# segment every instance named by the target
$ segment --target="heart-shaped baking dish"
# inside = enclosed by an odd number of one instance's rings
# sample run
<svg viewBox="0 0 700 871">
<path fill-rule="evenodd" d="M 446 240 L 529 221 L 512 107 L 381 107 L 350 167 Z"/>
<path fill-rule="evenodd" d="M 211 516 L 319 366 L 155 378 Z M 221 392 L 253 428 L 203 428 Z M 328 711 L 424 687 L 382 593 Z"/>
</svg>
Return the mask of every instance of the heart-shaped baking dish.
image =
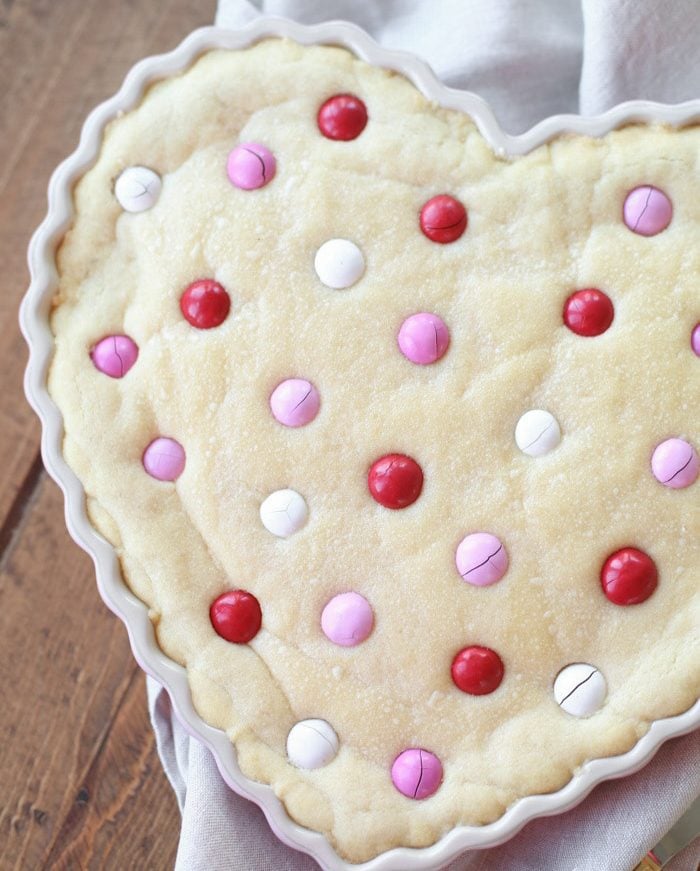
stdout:
<svg viewBox="0 0 700 871">
<path fill-rule="evenodd" d="M 600 520 L 588 509 L 606 501 L 606 481 L 620 510 L 606 508 L 607 518 L 634 513 L 635 489 L 627 489 L 624 476 L 618 487 L 616 468 L 606 456 L 621 426 L 641 431 L 621 462 L 626 475 L 677 519 L 680 491 L 694 482 L 675 469 L 665 475 L 676 456 L 673 451 L 689 449 L 692 455 L 692 424 L 668 420 L 669 432 L 653 430 L 659 446 L 667 445 L 652 457 L 646 458 L 644 422 L 637 427 L 634 413 L 628 414 L 620 397 L 626 378 L 618 375 L 613 340 L 633 345 L 638 298 L 627 288 L 636 281 L 643 293 L 642 304 L 651 307 L 642 271 L 664 256 L 670 265 L 676 303 L 686 312 L 688 291 L 678 274 L 692 273 L 694 261 L 681 258 L 681 240 L 671 235 L 680 223 L 685 203 L 679 181 L 673 190 L 664 191 L 664 179 L 673 179 L 673 166 L 664 174 L 647 155 L 659 148 L 661 153 L 672 129 L 692 126 L 700 117 L 700 102 L 673 107 L 635 101 L 588 120 L 572 116 L 549 118 L 520 137 L 503 134 L 486 104 L 471 94 L 444 88 L 425 64 L 406 54 L 382 49 L 357 27 L 341 22 L 305 27 L 281 20 L 262 19 L 237 32 L 206 28 L 193 33 L 174 51 L 136 64 L 118 94 L 94 110 L 85 123 L 78 149 L 54 172 L 49 186 L 49 212 L 30 243 L 29 260 L 32 280 L 21 309 L 21 326 L 30 348 L 30 362 L 26 373 L 27 396 L 43 422 L 42 453 L 47 470 L 65 491 L 67 527 L 76 542 L 94 558 L 99 590 L 106 603 L 126 624 L 135 657 L 146 671 L 167 687 L 183 726 L 213 752 L 225 781 L 238 793 L 258 803 L 282 841 L 313 856 L 325 869 L 364 868 L 367 871 L 438 869 L 464 850 L 500 844 L 537 816 L 559 813 L 577 804 L 601 780 L 629 774 L 645 764 L 664 740 L 700 726 L 700 706 L 692 690 L 693 676 L 683 670 L 683 687 L 669 693 L 673 716 L 660 716 L 649 702 L 649 718 L 615 715 L 615 706 L 627 694 L 643 692 L 640 674 L 632 676 L 612 662 L 600 670 L 586 664 L 590 639 L 600 631 L 596 649 L 603 651 L 607 638 L 619 638 L 620 660 L 637 652 L 641 662 L 648 639 L 638 639 L 634 647 L 630 626 L 649 626 L 648 609 L 661 607 L 661 591 L 680 583 L 681 572 L 698 572 L 691 553 L 689 566 L 680 566 L 671 579 L 668 566 L 674 546 L 654 541 L 643 549 L 638 528 L 621 522 L 605 553 L 611 552 L 593 573 L 596 584 L 578 588 L 573 568 L 586 555 L 591 529 L 604 536 Z M 245 715 L 240 722 L 221 711 L 221 681 L 192 677 L 201 671 L 201 663 L 176 640 L 169 609 L 178 610 L 150 593 L 152 567 L 143 564 L 143 553 L 131 548 L 126 524 L 90 476 L 95 472 L 91 453 L 73 432 L 73 413 L 68 411 L 69 426 L 48 391 L 49 371 L 59 369 L 59 378 L 52 374 L 52 392 L 76 360 L 64 345 L 78 336 L 90 346 L 94 367 L 88 359 L 86 381 L 78 380 L 77 396 L 91 389 L 89 379 L 123 376 L 131 346 L 111 344 L 101 350 L 94 334 L 92 345 L 84 337 L 97 332 L 106 336 L 110 325 L 84 318 L 87 326 L 65 333 L 61 315 L 52 322 L 52 308 L 65 302 L 57 268 L 57 251 L 75 220 L 74 190 L 80 179 L 95 165 L 97 175 L 107 125 L 139 105 L 152 83 L 183 73 L 211 49 L 245 49 L 271 37 L 293 41 L 282 43 L 284 69 L 313 102 L 314 65 L 307 69 L 297 46 L 341 46 L 376 69 L 394 70 L 415 86 L 416 92 L 402 78 L 377 73 L 364 66 L 353 82 L 367 83 L 369 125 L 384 126 L 376 141 L 366 135 L 367 161 L 362 151 L 352 151 L 367 121 L 362 115 L 364 104 L 347 103 L 345 73 L 353 62 L 349 55 L 323 50 L 313 57 L 327 71 L 337 62 L 338 74 L 325 72 L 324 97 L 342 97 L 317 115 L 303 103 L 290 103 L 281 125 L 279 116 L 272 116 L 269 132 L 259 122 L 255 138 L 265 138 L 272 151 L 248 137 L 228 158 L 227 179 L 222 164 L 223 196 L 242 198 L 235 200 L 238 223 L 253 226 L 253 215 L 245 211 L 250 202 L 280 204 L 253 197 L 276 189 L 287 197 L 283 225 L 272 227 L 281 210 L 268 220 L 276 240 L 291 227 L 292 246 L 300 246 L 294 228 L 318 211 L 299 263 L 278 267 L 288 271 L 291 286 L 309 262 L 308 275 L 302 276 L 303 294 L 286 300 L 290 315 L 277 324 L 274 307 L 266 309 L 270 332 L 255 334 L 289 353 L 290 371 L 276 364 L 236 385 L 243 391 L 244 383 L 258 389 L 258 407 L 263 423 L 256 424 L 258 436 L 248 437 L 248 448 L 268 438 L 266 426 L 276 427 L 281 447 L 264 466 L 272 474 L 252 484 L 245 480 L 231 509 L 236 526 L 251 506 L 262 509 L 251 545 L 237 543 L 240 561 L 249 561 L 246 547 L 261 550 L 267 559 L 291 559 L 291 543 L 307 540 L 306 564 L 311 566 L 322 547 L 313 548 L 325 511 L 328 516 L 335 517 L 334 504 L 315 491 L 310 471 L 304 493 L 311 518 L 298 537 L 290 536 L 306 521 L 306 502 L 287 489 L 281 496 L 277 490 L 266 514 L 264 497 L 277 486 L 292 486 L 316 463 L 312 442 L 299 448 L 304 433 L 320 433 L 321 443 L 341 457 L 349 433 L 355 463 L 362 474 L 350 475 L 353 481 L 363 480 L 348 502 L 351 517 L 365 515 L 357 547 L 373 540 L 385 586 L 392 597 L 401 580 L 382 557 L 398 541 L 397 524 L 407 524 L 401 546 L 408 563 L 429 552 L 432 561 L 436 541 L 457 517 L 439 548 L 438 569 L 422 593 L 440 604 L 428 612 L 441 625 L 436 633 L 411 604 L 415 591 L 406 589 L 401 607 L 407 608 L 411 618 L 394 622 L 378 585 L 363 587 L 356 571 L 350 583 L 368 596 L 356 595 L 352 636 L 343 635 L 343 620 L 349 619 L 347 593 L 338 577 L 329 586 L 308 577 L 303 589 L 292 589 L 294 626 L 310 626 L 299 642 L 311 670 L 322 665 L 326 671 L 317 707 L 334 712 L 338 735 L 325 723 L 311 723 L 286 744 L 289 759 L 300 768 L 279 759 L 280 735 L 289 731 L 289 712 L 279 710 L 273 694 L 259 700 L 253 714 L 262 724 L 263 739 L 250 744 Z M 265 209 L 244 253 L 240 239 L 233 258 L 227 252 L 225 216 L 216 212 L 218 192 L 216 174 L 210 178 L 205 163 L 190 177 L 180 172 L 180 184 L 190 198 L 206 192 L 211 210 L 212 239 L 217 220 L 223 220 L 223 236 L 212 244 L 224 251 L 223 260 L 249 258 L 258 270 L 259 286 L 246 289 L 233 272 L 202 275 L 212 255 L 191 251 L 195 279 L 206 279 L 185 290 L 175 265 L 171 274 L 161 262 L 162 272 L 173 283 L 173 294 L 158 297 L 158 305 L 142 314 L 140 322 L 120 323 L 138 338 L 140 367 L 163 355 L 165 344 L 173 335 L 183 348 L 196 348 L 187 367 L 201 365 L 197 354 L 206 349 L 206 358 L 217 362 L 238 341 L 243 362 L 251 363 L 256 352 L 245 346 L 245 337 L 233 336 L 215 351 L 215 330 L 197 328 L 218 326 L 230 309 L 216 309 L 221 300 L 202 308 L 200 295 L 216 292 L 224 282 L 231 293 L 231 314 L 224 327 L 234 329 L 238 316 L 256 332 L 255 307 L 264 296 L 266 251 L 283 261 L 286 249 L 268 239 L 259 250 L 254 236 L 266 237 Z M 372 819 L 363 817 L 362 787 L 349 811 L 325 779 L 336 754 L 336 778 L 350 793 L 354 787 L 353 764 L 342 738 L 349 732 L 341 702 L 335 706 L 326 698 L 325 684 L 340 681 L 364 649 L 372 671 L 379 673 L 385 650 L 371 647 L 385 634 L 392 637 L 399 661 L 409 645 L 417 660 L 431 662 L 428 650 L 450 653 L 444 669 L 447 678 L 438 679 L 417 667 L 393 710 L 380 710 L 381 697 L 372 695 L 372 675 L 361 671 L 353 676 L 364 683 L 366 698 L 355 690 L 369 761 L 354 769 L 374 785 L 369 790 L 389 790 L 383 800 L 401 829 L 388 835 Z M 323 345 L 323 321 L 303 307 L 313 298 L 324 317 L 337 317 L 349 336 L 364 306 L 378 338 L 359 333 L 350 349 L 340 339 L 329 352 L 360 395 L 369 381 L 361 367 L 355 370 L 355 361 L 366 355 L 370 372 L 380 370 L 391 387 L 364 416 L 380 415 L 371 435 L 373 446 L 360 448 L 367 433 L 353 429 L 353 416 L 332 421 L 334 393 L 341 389 L 324 369 L 324 358 L 299 355 L 285 332 L 285 319 L 297 319 L 296 341 L 300 336 L 310 345 Z M 465 802 L 474 808 L 456 815 L 472 824 L 444 823 L 454 818 L 449 808 L 433 813 L 445 796 L 470 795 L 469 765 L 462 772 L 450 756 L 448 740 L 426 730 L 420 717 L 414 728 L 412 707 L 433 711 L 436 722 L 447 721 L 460 704 L 480 707 L 464 707 L 465 717 L 486 718 L 480 732 L 474 732 L 473 766 L 488 757 L 492 783 L 485 778 L 471 800 Z M 171 454 L 182 447 L 178 441 L 165 444 L 166 454 L 151 451 L 155 441 L 138 443 L 130 459 L 133 474 L 142 474 L 141 460 L 153 479 L 153 490 L 137 509 L 157 514 L 163 509 L 159 499 L 174 499 L 175 485 L 170 482 L 182 472 L 183 456 Z M 532 721 L 548 729 L 553 722 L 548 758 L 537 757 L 535 745 L 543 743 L 538 735 L 522 752 L 531 793 L 520 797 L 508 777 L 516 766 L 523 730 L 488 718 L 506 688 L 518 723 L 528 724 L 524 710 L 534 697 L 544 712 Z M 249 641 L 245 626 L 243 631 L 237 617 L 230 622 L 233 607 L 241 607 L 241 598 L 216 600 L 224 611 L 204 609 L 211 659 L 225 661 L 230 649 L 237 673 L 251 662 L 249 647 L 230 642 Z M 186 444 L 187 468 L 178 486 L 199 504 L 206 525 L 207 509 L 193 482 L 193 466 L 207 474 L 208 489 L 217 491 L 208 465 L 183 425 L 159 410 L 146 428 L 154 436 L 177 436 Z M 603 482 L 577 489 L 583 517 L 575 530 L 576 543 L 557 550 L 557 517 L 565 515 L 574 493 L 562 489 L 567 466 L 558 466 L 564 457 L 570 468 L 593 456 L 595 477 Z M 269 587 L 255 587 L 255 594 L 262 601 L 263 627 L 251 646 L 273 670 L 276 661 L 292 668 L 300 661 L 291 658 L 277 634 L 289 630 L 276 616 L 266 599 L 271 598 Z M 556 531 L 547 539 L 550 560 L 542 578 L 533 562 L 525 571 L 519 562 L 518 514 L 533 517 L 541 527 Z M 557 394 L 531 388 L 527 405 L 512 386 L 522 379 L 536 382 L 533 364 L 543 381 L 550 367 L 561 381 L 571 376 L 576 402 L 568 406 L 564 397 L 555 417 L 534 402 L 551 405 L 551 397 L 567 395 L 561 382 Z M 91 271 L 91 251 L 100 253 L 99 202 L 94 213 L 95 238 L 77 233 L 63 252 L 62 273 Z M 146 224 L 119 224 L 115 237 L 119 244 L 139 244 L 160 258 L 162 238 L 173 240 L 174 250 L 189 237 L 149 235 Z M 330 158 L 327 167 L 338 199 L 314 187 L 314 161 L 304 157 L 305 136 L 316 136 L 313 155 L 322 154 L 321 148 L 343 147 Z M 603 361 L 606 380 L 616 389 L 599 388 L 609 404 L 598 414 L 612 431 L 612 442 L 585 441 L 595 420 L 596 389 L 601 384 L 599 365 Z M 466 260 L 474 271 L 469 280 L 481 276 L 488 315 L 480 316 L 476 296 L 465 290 L 463 310 L 453 301 L 462 299 L 462 287 L 442 286 L 460 278 Z M 661 349 L 669 320 L 666 304 L 650 311 L 648 333 L 635 340 Z M 454 444 L 446 455 L 431 455 L 429 446 L 440 441 L 443 433 L 463 433 L 455 444 L 464 438 L 468 478 L 455 463 Z M 620 172 L 608 190 L 588 149 L 597 152 L 593 143 L 613 130 L 621 130 L 614 142 L 606 139 L 611 177 Z M 116 198 L 130 212 L 140 213 L 139 197 L 151 195 L 151 175 L 138 176 L 135 188 L 116 189 Z M 492 637 L 484 638 L 485 627 L 502 606 L 521 607 L 530 598 L 533 606 L 519 613 L 518 620 L 504 620 Z M 291 689 L 290 709 L 296 719 L 317 715 L 304 691 Z M 372 283 L 390 285 L 393 275 L 410 285 L 410 300 L 387 291 L 379 304 Z M 398 745 L 376 747 L 373 741 L 369 712 L 374 704 L 383 737 L 396 730 Z M 675 367 L 696 367 L 688 336 L 669 354 Z M 697 547 L 698 511 L 688 513 L 687 528 L 674 527 L 678 540 Z M 558 747 L 590 744 L 606 758 L 560 757 Z M 498 770 L 496 755 L 485 754 L 490 733 L 502 729 L 504 771 Z M 515 643 L 520 632 L 536 642 L 543 664 L 540 671 L 522 658 L 534 648 Z M 508 465 L 510 497 L 482 471 Z M 612 254 L 604 258 L 606 269 L 593 267 L 601 233 L 613 239 Z M 164 212 L 177 215 L 172 183 L 166 177 L 161 197 Z M 274 82 L 268 84 L 263 105 L 268 114 L 285 101 L 284 86 L 276 102 Z M 691 602 L 683 607 L 678 630 L 682 642 L 692 631 Z M 120 394 L 119 403 L 101 407 L 118 428 L 127 404 Z M 333 813 L 355 819 L 356 830 L 334 831 Z M 203 596 L 227 591 L 232 582 L 203 581 Z M 662 370 L 655 392 L 666 392 L 679 369 Z M 485 492 L 493 519 L 487 533 L 485 509 L 476 509 L 477 492 Z M 257 579 L 236 563 L 236 585 L 251 587 Z M 220 571 L 222 546 L 215 537 L 208 544 L 212 563 Z M 591 391 L 583 390 L 572 374 L 590 367 Z M 542 347 L 538 331 L 532 332 L 540 314 L 545 311 L 544 329 L 553 331 Z M 226 409 L 226 391 L 213 390 L 212 413 Z M 607 744 L 590 739 L 591 724 L 604 722 Z M 294 210 L 298 187 L 308 184 L 303 217 Z M 300 360 L 315 368 L 310 382 L 284 377 L 311 374 L 296 371 Z M 392 113 L 406 113 L 406 128 L 398 136 L 392 126 Z M 89 216 L 92 200 L 78 188 L 78 207 Z M 294 155 L 285 153 L 281 131 L 288 123 Z M 445 615 L 454 599 L 461 628 L 452 626 Z M 679 393 L 678 408 L 686 408 L 692 399 L 692 386 Z M 505 270 L 505 287 L 488 284 L 497 268 Z M 163 652 L 164 646 L 190 665 L 190 682 L 185 668 Z M 222 488 L 213 501 L 237 483 L 221 472 Z M 232 736 L 208 724 L 195 710 L 192 693 L 209 723 L 219 723 Z M 635 264 L 631 277 L 617 270 L 618 260 Z M 161 330 L 159 319 L 161 303 L 173 319 Z M 268 77 L 274 56 L 263 56 L 260 69 Z M 432 407 L 421 404 L 430 394 L 437 424 L 426 423 Z M 187 116 L 186 107 L 172 105 L 178 124 Z M 231 109 L 225 93 L 218 97 L 223 117 Z M 130 160 L 130 133 L 123 140 L 125 166 Z M 578 193 L 556 179 L 577 178 Z M 659 247 L 667 226 L 672 252 Z M 424 535 L 418 557 L 409 539 Z M 482 613 L 476 630 L 464 614 Z M 382 419 L 382 408 L 390 408 L 398 423 Z M 123 570 L 150 608 L 124 582 Z M 380 94 L 386 93 L 388 109 L 384 117 L 380 107 Z M 243 422 L 232 415 L 234 432 L 244 432 Z M 360 306 L 349 320 L 340 307 Z M 500 236 L 486 239 L 488 228 L 498 225 Z M 460 514 L 459 500 L 471 499 L 472 506 Z M 285 449 L 284 472 L 273 471 Z M 449 487 L 464 487 L 455 503 Z M 471 645 L 459 651 L 459 631 Z M 205 419 L 205 407 L 197 407 L 194 420 Z M 355 191 L 364 189 L 371 195 L 354 201 Z M 492 396 L 488 394 L 499 377 L 504 383 Z M 334 607 L 320 609 L 334 591 Z M 528 245 L 521 242 L 528 225 L 532 228 Z M 381 272 L 385 255 L 394 271 Z M 288 175 L 291 164 L 301 168 L 299 176 Z M 166 400 L 178 392 L 165 383 Z M 145 129 L 144 137 L 158 136 L 158 129 Z M 362 209 L 379 210 L 381 222 Z M 620 201 L 622 185 L 633 193 Z M 608 295 L 591 284 L 602 285 L 605 277 Z M 498 342 L 498 324 L 503 326 L 502 346 Z M 84 252 L 76 258 L 70 251 L 81 246 Z M 280 287 L 281 272 L 269 284 Z M 115 300 L 101 297 L 106 310 Z M 483 645 L 488 640 L 503 658 Z M 425 110 L 424 96 L 435 108 Z M 176 563 L 184 561 L 175 546 Z M 374 833 L 362 844 L 362 833 Z M 101 294 L 99 280 L 91 288 Z M 182 573 L 196 572 L 194 563 Z M 395 173 L 386 167 L 395 159 Z M 619 420 L 610 412 L 619 406 Z M 333 475 L 330 488 L 340 486 Z M 686 711 L 676 713 L 684 699 Z M 198 142 L 205 152 L 211 143 Z M 109 371 L 117 359 L 119 371 Z M 80 481 L 71 466 L 80 468 Z M 517 482 L 530 482 L 523 491 Z M 372 529 L 381 529 L 375 542 Z M 277 779 L 272 770 L 286 772 Z M 550 149 L 539 149 L 545 143 L 553 143 Z M 154 328 L 147 336 L 138 330 Z M 176 367 L 171 355 L 166 365 Z M 82 481 L 89 480 L 87 496 Z M 458 247 L 470 239 L 471 247 Z"/>
</svg>

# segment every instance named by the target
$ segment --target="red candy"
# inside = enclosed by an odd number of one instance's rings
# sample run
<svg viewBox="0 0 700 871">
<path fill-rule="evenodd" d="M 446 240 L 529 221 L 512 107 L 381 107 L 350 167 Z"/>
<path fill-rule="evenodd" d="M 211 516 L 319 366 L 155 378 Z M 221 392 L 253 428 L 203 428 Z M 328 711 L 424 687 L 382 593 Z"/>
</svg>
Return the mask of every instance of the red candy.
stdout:
<svg viewBox="0 0 700 871">
<path fill-rule="evenodd" d="M 570 330 L 580 336 L 591 337 L 597 336 L 605 332 L 610 326 L 614 317 L 614 307 L 612 302 L 606 294 L 596 288 L 587 288 L 572 293 L 566 301 L 563 314 L 564 323 Z"/>
<path fill-rule="evenodd" d="M 318 112 L 317 119 L 318 127 L 324 136 L 332 140 L 347 141 L 357 138 L 362 132 L 367 124 L 368 116 L 365 104 L 356 96 L 349 94 L 339 94 L 330 98 L 323 103 Z"/>
<path fill-rule="evenodd" d="M 451 673 L 453 681 L 460 690 L 471 695 L 483 695 L 488 694 L 496 690 L 502 681 L 504 673 L 503 663 L 499 655 L 489 648 L 480 646 L 472 646 L 461 649 L 454 658 L 451 667 Z"/>
<path fill-rule="evenodd" d="M 259 602 L 252 594 L 242 590 L 234 590 L 223 593 L 215 599 L 210 608 L 210 619 L 213 626 L 218 635 L 230 642 L 238 644 L 245 644 L 252 640 L 261 628 L 262 614 Z"/>
<path fill-rule="evenodd" d="M 421 468 L 416 461 L 409 457 L 401 454 L 389 454 L 380 458 L 373 463 L 368 474 L 368 484 L 371 495 L 382 506 L 391 509 L 402 509 L 412 504 L 417 500 L 421 492 L 423 484 L 423 474 Z"/>
<path fill-rule="evenodd" d="M 600 577 L 603 590 L 608 600 L 618 605 L 630 605 L 642 603 L 654 593 L 658 582 L 658 572 L 654 561 L 643 551 L 630 547 L 625 547 L 615 552 L 607 558 L 602 568 Z"/>
<path fill-rule="evenodd" d="M 180 299 L 180 308 L 185 319 L 193 326 L 199 329 L 209 329 L 219 326 L 226 318 L 230 309 L 230 297 L 224 288 L 217 282 L 212 279 L 203 279 L 194 282 L 187 287 Z"/>
<path fill-rule="evenodd" d="M 441 194 L 430 199 L 423 206 L 420 212 L 420 227 L 425 236 L 432 241 L 442 244 L 450 243 L 461 237 L 467 227 L 467 212 L 463 204 L 452 196 Z"/>
</svg>

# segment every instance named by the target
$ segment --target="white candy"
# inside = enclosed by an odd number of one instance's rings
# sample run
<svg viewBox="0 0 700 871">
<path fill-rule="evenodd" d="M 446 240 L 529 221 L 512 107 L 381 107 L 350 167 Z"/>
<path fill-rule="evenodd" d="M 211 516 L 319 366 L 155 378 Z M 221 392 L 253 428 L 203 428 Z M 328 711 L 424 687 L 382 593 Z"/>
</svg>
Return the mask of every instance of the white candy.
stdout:
<svg viewBox="0 0 700 871">
<path fill-rule="evenodd" d="M 519 449 L 528 456 L 537 457 L 545 455 L 558 446 L 561 440 L 561 432 L 558 422 L 550 412 L 538 409 L 533 409 L 522 415 L 515 428 L 515 440 Z"/>
<path fill-rule="evenodd" d="M 345 289 L 356 283 L 364 273 L 365 267 L 364 257 L 357 245 L 347 239 L 331 239 L 322 244 L 316 254 L 314 264 L 318 276 L 322 283 L 328 287 L 335 289 Z"/>
<path fill-rule="evenodd" d="M 141 166 L 133 166 L 125 169 L 116 180 L 114 190 L 116 198 L 125 211 L 136 213 L 150 209 L 156 202 L 161 192 L 162 182 L 160 176 L 151 169 Z"/>
<path fill-rule="evenodd" d="M 607 685 L 604 677 L 596 667 L 585 663 L 576 663 L 567 666 L 559 672 L 555 680 L 553 690 L 555 699 L 562 709 L 569 714 L 576 717 L 587 717 L 594 713 L 603 705 L 607 692 Z"/>
<path fill-rule="evenodd" d="M 337 735 L 332 728 L 326 721 L 319 719 L 307 719 L 299 722 L 292 727 L 287 738 L 287 754 L 291 763 L 297 767 L 307 769 L 316 769 L 324 766 L 333 760 L 338 751 L 339 744 Z"/>
<path fill-rule="evenodd" d="M 303 497 L 297 492 L 291 489 L 284 489 L 272 492 L 262 503 L 260 507 L 260 518 L 266 529 L 275 536 L 285 538 L 296 532 L 304 526 L 308 518 L 308 507 Z"/>
</svg>

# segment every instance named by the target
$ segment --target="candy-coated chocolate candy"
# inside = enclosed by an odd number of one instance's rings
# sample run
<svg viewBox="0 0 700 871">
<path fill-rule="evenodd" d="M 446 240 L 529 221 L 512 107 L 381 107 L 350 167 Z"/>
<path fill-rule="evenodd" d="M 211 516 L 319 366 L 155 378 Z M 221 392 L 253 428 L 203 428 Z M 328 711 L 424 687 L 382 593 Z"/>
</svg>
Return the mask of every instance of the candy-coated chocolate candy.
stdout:
<svg viewBox="0 0 700 871">
<path fill-rule="evenodd" d="M 365 268 L 365 261 L 361 250 L 356 244 L 349 240 L 336 238 L 328 240 L 321 245 L 315 255 L 314 264 L 315 270 L 320 280 L 325 286 L 335 289 L 345 289 L 355 284 L 363 275 Z"/>
<path fill-rule="evenodd" d="M 538 409 L 533 409 L 522 415 L 518 421 L 515 431 L 515 440 L 518 447 L 524 454 L 533 457 L 539 457 L 548 453 L 558 446 L 561 440 L 561 431 L 557 420 L 549 411 Z"/>
<path fill-rule="evenodd" d="M 322 612 L 321 621 L 322 630 L 329 640 L 340 646 L 350 647 L 361 643 L 369 636 L 373 628 L 374 618 L 372 608 L 364 597 L 355 592 L 347 592 L 335 596 L 327 603 Z"/>
<path fill-rule="evenodd" d="M 315 769 L 325 766 L 334 759 L 338 751 L 339 745 L 338 737 L 333 729 L 324 719 L 307 719 L 294 724 L 287 737 L 286 747 L 288 759 L 294 766 L 304 769 Z"/>
<path fill-rule="evenodd" d="M 645 236 L 653 236 L 664 230 L 672 220 L 673 208 L 670 200 L 664 192 L 655 187 L 648 185 L 642 185 L 629 192 L 625 200 L 623 208 L 623 218 L 627 227 L 635 233 Z"/>
<path fill-rule="evenodd" d="M 587 288 L 572 293 L 566 301 L 563 314 L 564 322 L 570 330 L 580 336 L 591 337 L 600 335 L 606 331 L 612 323 L 614 316 L 614 307 L 612 302 L 606 294 L 596 288 Z"/>
<path fill-rule="evenodd" d="M 656 479 L 667 487 L 675 489 L 681 489 L 689 486 L 697 480 L 700 466 L 697 453 L 693 445 L 681 438 L 670 438 L 660 443 L 653 452 L 651 462 L 652 471 Z"/>
<path fill-rule="evenodd" d="M 424 365 L 432 364 L 441 358 L 447 350 L 450 339 L 449 332 L 443 320 L 435 314 L 422 312 L 409 316 L 403 323 L 398 334 L 398 345 L 404 356 L 413 363 Z"/>
<path fill-rule="evenodd" d="M 453 681 L 458 688 L 464 692 L 473 695 L 483 695 L 491 693 L 497 689 L 503 679 L 504 671 L 503 663 L 499 655 L 491 649 L 483 646 L 468 646 L 459 651 L 454 658 L 451 667 L 451 673 Z"/>
<path fill-rule="evenodd" d="M 595 713 L 603 705 L 607 692 L 607 686 L 604 676 L 596 667 L 585 663 L 574 663 L 563 668 L 555 678 L 553 691 L 556 702 L 566 713 L 579 718 L 585 718 Z"/>
<path fill-rule="evenodd" d="M 145 450 L 142 459 L 143 467 L 150 476 L 161 481 L 174 481 L 182 474 L 186 462 L 185 452 L 181 444 L 172 438 L 164 437 L 158 437 L 149 444 Z"/>
<path fill-rule="evenodd" d="M 691 347 L 694 353 L 700 358 L 700 323 L 698 323 L 692 331 L 691 336 Z"/>
<path fill-rule="evenodd" d="M 408 798 L 420 800 L 428 797 L 434 794 L 442 782 L 443 774 L 442 764 L 436 755 L 429 751 L 421 748 L 409 748 L 400 753 L 394 761 L 391 770 L 392 781 L 397 790 Z"/>
<path fill-rule="evenodd" d="M 421 492 L 423 484 L 423 476 L 422 469 L 414 459 L 402 454 L 389 454 L 380 458 L 373 463 L 368 474 L 368 484 L 371 495 L 381 506 L 392 509 L 403 509 L 414 503 L 418 498 Z"/>
<path fill-rule="evenodd" d="M 212 279 L 202 279 L 194 282 L 188 286 L 181 296 L 180 304 L 181 311 L 186 320 L 193 326 L 199 329 L 210 329 L 219 326 L 226 318 L 230 310 L 230 297 L 224 288 L 217 282 Z"/>
<path fill-rule="evenodd" d="M 357 138 L 362 132 L 367 124 L 368 114 L 364 102 L 354 95 L 348 94 L 339 94 L 331 97 L 322 104 L 318 112 L 317 121 L 319 129 L 326 138 L 333 140 L 348 141 Z"/>
<path fill-rule="evenodd" d="M 600 578 L 604 593 L 611 602 L 618 605 L 632 605 L 644 602 L 654 593 L 658 582 L 658 572 L 655 563 L 645 552 L 633 547 L 625 547 L 609 555 L 602 568 Z"/>
<path fill-rule="evenodd" d="M 262 615 L 260 604 L 255 596 L 244 590 L 232 590 L 219 595 L 210 606 L 210 619 L 213 627 L 219 636 L 232 643 L 241 644 L 247 643 L 255 637 L 261 627 Z"/>
<path fill-rule="evenodd" d="M 260 518 L 266 529 L 275 536 L 285 538 L 296 532 L 304 526 L 308 518 L 308 507 L 303 497 L 297 492 L 291 489 L 283 489 L 272 492 L 260 505 Z"/>
<path fill-rule="evenodd" d="M 276 159 L 270 150 L 260 143 L 246 142 L 238 145 L 229 153 L 227 161 L 227 174 L 230 181 L 235 187 L 245 190 L 259 189 L 269 183 L 274 177 L 276 170 Z"/>
<path fill-rule="evenodd" d="M 468 534 L 458 545 L 455 556 L 457 570 L 464 581 L 477 586 L 488 586 L 501 580 L 507 571 L 509 564 L 508 554 L 501 540 L 492 534 L 483 532 Z"/>
<path fill-rule="evenodd" d="M 463 204 L 455 198 L 446 194 L 441 194 L 430 199 L 422 207 L 420 213 L 420 227 L 425 236 L 432 241 L 443 244 L 451 243 L 461 237 L 467 227 L 467 212 Z"/>
<path fill-rule="evenodd" d="M 161 177 L 151 169 L 143 166 L 132 166 L 125 169 L 116 180 L 114 188 L 115 197 L 123 209 L 128 212 L 137 213 L 150 209 L 154 206 L 160 194 L 162 186 Z"/>
<path fill-rule="evenodd" d="M 131 338 L 125 335 L 112 335 L 104 338 L 95 345 L 90 354 L 94 366 L 101 372 L 113 378 L 122 378 L 132 367 L 138 358 L 138 347 Z"/>
<path fill-rule="evenodd" d="M 295 428 L 303 426 L 311 422 L 317 415 L 320 405 L 320 396 L 315 386 L 305 379 L 293 378 L 284 380 L 275 389 L 270 397 L 270 407 L 273 415 L 277 421 L 286 426 Z"/>
</svg>

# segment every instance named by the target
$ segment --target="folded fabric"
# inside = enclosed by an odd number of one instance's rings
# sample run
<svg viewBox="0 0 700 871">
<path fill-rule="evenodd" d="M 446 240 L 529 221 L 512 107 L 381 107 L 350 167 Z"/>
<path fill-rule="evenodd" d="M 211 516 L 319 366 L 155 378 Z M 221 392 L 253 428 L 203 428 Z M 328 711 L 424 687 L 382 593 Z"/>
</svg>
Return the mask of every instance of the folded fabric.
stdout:
<svg viewBox="0 0 700 871">
<path fill-rule="evenodd" d="M 220 0 L 216 23 L 223 27 L 240 27 L 262 14 L 283 16 L 307 24 L 334 19 L 347 19 L 361 26 L 385 47 L 410 51 L 427 61 L 445 85 L 473 91 L 489 101 L 502 127 L 510 133 L 520 133 L 550 115 L 562 113 L 596 114 L 631 98 L 673 103 L 700 97 L 700 8 L 696 0 L 485 0 L 259 0 Z"/>
</svg>

